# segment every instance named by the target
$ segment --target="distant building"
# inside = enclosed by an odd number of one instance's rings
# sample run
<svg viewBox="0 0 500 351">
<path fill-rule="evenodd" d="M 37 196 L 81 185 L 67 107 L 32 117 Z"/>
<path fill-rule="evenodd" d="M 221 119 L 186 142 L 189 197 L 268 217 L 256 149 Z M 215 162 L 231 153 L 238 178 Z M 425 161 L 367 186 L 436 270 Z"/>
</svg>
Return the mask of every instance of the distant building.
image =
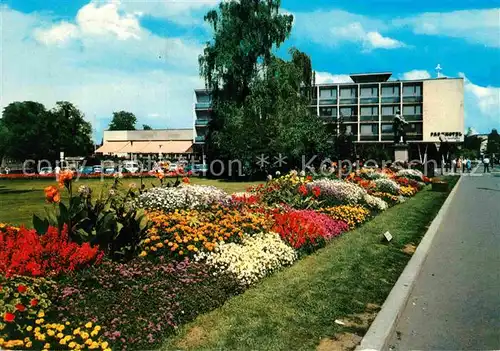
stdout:
<svg viewBox="0 0 500 351">
<path fill-rule="evenodd" d="M 408 81 L 390 80 L 392 73 L 377 73 L 351 74 L 352 83 L 337 83 L 319 84 L 313 87 L 310 111 L 321 118 L 334 132 L 341 119 L 346 127 L 346 132 L 352 134 L 356 143 L 393 144 L 393 124 L 394 115 L 399 111 L 408 123 L 407 130 L 407 140 L 414 148 L 425 145 L 435 149 L 437 144 L 444 140 L 451 143 L 462 143 L 464 139 L 464 78 L 448 78 L 426 79 Z M 210 122 L 211 102 L 209 93 L 205 90 L 195 90 L 196 99 L 194 108 L 195 120 L 195 145 L 199 148 L 203 149 Z"/>
<path fill-rule="evenodd" d="M 95 151 L 96 153 L 105 155 L 130 158 L 139 157 L 155 156 L 167 159 L 177 159 L 182 158 L 191 159 L 193 152 L 193 129 L 167 129 L 165 130 L 147 130 L 125 131 L 104 131 L 103 145 Z"/>
</svg>

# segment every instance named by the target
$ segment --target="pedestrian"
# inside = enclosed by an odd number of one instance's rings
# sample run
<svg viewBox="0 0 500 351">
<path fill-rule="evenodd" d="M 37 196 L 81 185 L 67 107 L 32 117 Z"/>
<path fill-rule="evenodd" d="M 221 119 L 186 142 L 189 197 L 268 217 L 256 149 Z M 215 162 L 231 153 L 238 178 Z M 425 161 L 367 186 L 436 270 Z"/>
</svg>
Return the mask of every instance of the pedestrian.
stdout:
<svg viewBox="0 0 500 351">
<path fill-rule="evenodd" d="M 467 172 L 470 173 L 471 171 L 471 160 L 469 159 L 466 160 L 466 164 Z"/>
<path fill-rule="evenodd" d="M 463 158 L 462 161 L 462 173 L 465 173 L 466 167 L 466 158 Z"/>
<path fill-rule="evenodd" d="M 459 171 L 462 169 L 462 159 L 461 157 L 457 159 L 457 167 Z"/>
<path fill-rule="evenodd" d="M 486 155 L 483 159 L 484 171 L 484 173 L 490 173 L 489 167 L 490 161 L 489 157 L 487 156 Z"/>
<path fill-rule="evenodd" d="M 454 158 L 452 161 L 453 174 L 454 173 L 458 172 L 457 171 L 457 163 L 458 163 L 457 159 Z"/>
</svg>

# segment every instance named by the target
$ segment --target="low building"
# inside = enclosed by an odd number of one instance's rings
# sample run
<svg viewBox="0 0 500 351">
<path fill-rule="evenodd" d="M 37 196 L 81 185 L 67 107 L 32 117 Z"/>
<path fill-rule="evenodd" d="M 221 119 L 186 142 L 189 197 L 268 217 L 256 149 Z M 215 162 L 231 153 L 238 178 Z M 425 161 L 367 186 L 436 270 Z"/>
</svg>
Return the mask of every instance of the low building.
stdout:
<svg viewBox="0 0 500 351">
<path fill-rule="evenodd" d="M 193 152 L 193 129 L 167 129 L 165 130 L 146 130 L 124 131 L 104 131 L 103 145 L 95 151 L 98 154 L 126 158 L 136 158 L 152 156 L 153 158 L 168 159 L 191 159 Z"/>
</svg>

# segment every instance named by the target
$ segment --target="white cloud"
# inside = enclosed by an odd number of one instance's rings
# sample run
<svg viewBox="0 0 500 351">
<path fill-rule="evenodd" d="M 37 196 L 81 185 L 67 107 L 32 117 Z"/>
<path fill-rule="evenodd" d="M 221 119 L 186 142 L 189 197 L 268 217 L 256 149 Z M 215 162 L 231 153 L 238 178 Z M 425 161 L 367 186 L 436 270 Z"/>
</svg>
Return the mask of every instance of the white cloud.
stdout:
<svg viewBox="0 0 500 351">
<path fill-rule="evenodd" d="M 377 49 L 377 48 L 386 49 L 393 49 L 403 47 L 405 46 L 405 44 L 398 40 L 387 37 L 382 36 L 379 32 L 368 32 L 366 35 L 366 41 L 369 43 L 368 48 L 372 48 Z"/>
<path fill-rule="evenodd" d="M 414 80 L 427 79 L 431 78 L 431 74 L 426 70 L 418 70 L 416 69 L 411 71 L 403 73 L 402 78 L 404 80 Z"/>
<path fill-rule="evenodd" d="M 48 29 L 37 29 L 34 34 L 36 39 L 41 42 L 47 45 L 59 45 L 64 44 L 70 40 L 79 36 L 79 30 L 77 26 L 68 22 L 62 21 L 62 22 Z"/>
<path fill-rule="evenodd" d="M 43 38 L 37 29 L 54 20 L 36 13 L 26 14 L 4 7 L 2 13 L 3 34 L 0 38 L 2 51 L 3 68 L 0 72 L 0 93 L 2 109 L 11 102 L 30 100 L 39 101 L 49 108 L 53 107 L 56 101 L 65 100 L 72 102 L 82 110 L 96 131 L 96 139 L 100 140 L 99 134 L 108 124 L 113 111 L 126 110 L 135 113 L 140 124 L 144 123 L 159 128 L 192 127 L 193 88 L 204 86 L 199 76 L 197 58 L 202 51 L 201 44 L 181 38 L 164 38 L 153 34 L 140 27 L 135 29 L 126 22 L 117 21 L 123 26 L 107 27 L 98 36 L 96 31 L 83 30 L 76 18 L 73 24 L 79 28 L 79 36 L 71 42 L 67 37 L 54 35 Z M 140 41 L 132 38 L 134 33 L 139 35 Z M 125 35 L 129 40 L 117 40 Z M 125 12 L 120 18 L 128 18 Z M 55 45 L 63 42 L 68 45 Z"/>
<path fill-rule="evenodd" d="M 206 11 L 218 5 L 222 0 L 173 0 L 151 1 L 121 0 L 120 4 L 120 8 L 128 12 L 140 12 L 141 14 L 159 18 L 164 18 L 181 25 L 194 25 L 201 24 Z"/>
<path fill-rule="evenodd" d="M 439 12 L 419 14 L 415 16 L 394 20 L 393 23 L 396 27 L 403 26 L 409 26 L 415 34 L 443 36 L 458 38 L 463 38 L 469 42 L 492 47 L 500 47 L 500 9 L 465 10 L 439 13 Z"/>
<path fill-rule="evenodd" d="M 364 52 L 368 52 L 376 49 L 394 49 L 407 46 L 403 42 L 380 34 L 390 28 L 383 21 L 339 10 L 332 10 L 330 11 L 323 11 L 295 13 L 294 33 L 300 39 L 306 39 L 325 46 L 335 46 L 347 42 L 353 42 L 362 46 Z"/>
<path fill-rule="evenodd" d="M 315 74 L 315 79 L 317 84 L 334 83 L 348 83 L 353 82 L 349 75 L 345 74 L 343 74 L 337 75 L 326 72 L 320 72 L 316 71 Z"/>
</svg>

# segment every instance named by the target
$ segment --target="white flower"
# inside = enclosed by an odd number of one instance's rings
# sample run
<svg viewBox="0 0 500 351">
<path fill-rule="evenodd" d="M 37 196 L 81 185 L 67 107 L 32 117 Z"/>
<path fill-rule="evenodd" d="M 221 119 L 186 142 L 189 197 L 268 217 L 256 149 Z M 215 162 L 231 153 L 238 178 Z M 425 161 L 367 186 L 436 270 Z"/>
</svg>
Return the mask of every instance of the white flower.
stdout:
<svg viewBox="0 0 500 351">
<path fill-rule="evenodd" d="M 273 179 L 272 175 L 268 175 L 267 177 L 267 181 L 271 181 Z"/>
<path fill-rule="evenodd" d="M 241 244 L 231 243 L 222 243 L 218 244 L 216 250 L 210 253 L 200 252 L 194 259 L 198 261 L 203 260 L 210 266 L 222 272 L 224 271 L 233 274 L 243 286 L 247 286 L 252 284 L 280 268 L 284 266 L 291 265 L 297 258 L 297 253 L 280 239 L 279 235 L 274 233 L 261 233 L 250 237 L 244 237 Z"/>
<path fill-rule="evenodd" d="M 372 209 L 378 210 L 379 211 L 383 211 L 387 209 L 388 208 L 388 204 L 383 200 L 377 197 L 367 194 L 363 197 L 365 204 Z"/>
<path fill-rule="evenodd" d="M 282 174 L 281 173 L 280 171 L 276 171 L 275 175 L 278 177 Z"/>
<path fill-rule="evenodd" d="M 321 179 L 311 182 L 306 185 L 310 191 L 317 186 L 321 191 L 321 199 L 333 204 L 349 204 L 353 205 L 362 202 L 363 197 L 366 193 L 366 190 L 356 184 L 338 180 L 333 180 L 324 178 L 326 179 Z"/>
<path fill-rule="evenodd" d="M 423 173 L 417 170 L 411 169 L 403 169 L 399 171 L 398 171 L 396 175 L 398 177 L 404 177 L 410 179 L 412 179 L 418 181 L 423 181 Z"/>
<path fill-rule="evenodd" d="M 376 186 L 377 191 L 393 194 L 391 195 L 399 195 L 400 191 L 400 186 L 394 181 L 390 179 L 389 179 L 379 178 L 381 179 L 377 179 L 374 181 Z"/>
<path fill-rule="evenodd" d="M 110 189 L 109 191 L 109 195 L 112 196 L 116 195 L 116 193 L 114 189 Z"/>
<path fill-rule="evenodd" d="M 303 169 L 300 173 L 300 177 L 305 177 L 306 173 Z M 296 175 L 296 170 L 295 173 Z"/>
</svg>

